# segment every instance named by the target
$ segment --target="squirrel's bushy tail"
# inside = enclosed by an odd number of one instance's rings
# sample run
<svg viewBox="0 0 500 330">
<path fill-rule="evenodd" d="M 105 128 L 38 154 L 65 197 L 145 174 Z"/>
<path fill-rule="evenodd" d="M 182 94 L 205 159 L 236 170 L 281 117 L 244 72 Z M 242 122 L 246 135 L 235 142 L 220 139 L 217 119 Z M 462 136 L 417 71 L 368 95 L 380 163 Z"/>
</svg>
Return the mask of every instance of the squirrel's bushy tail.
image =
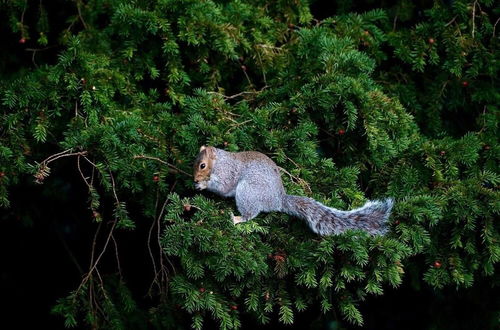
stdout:
<svg viewBox="0 0 500 330">
<path fill-rule="evenodd" d="M 386 222 L 390 214 L 394 201 L 390 198 L 380 201 L 369 201 L 362 207 L 349 211 L 344 211 L 328 207 L 310 198 L 299 196 L 289 195 L 285 195 L 283 202 L 282 211 L 286 213 L 306 220 L 310 228 L 315 232 L 321 235 L 326 235 L 339 234 L 349 229 L 359 229 L 364 230 L 373 235 L 384 235 L 388 230 Z"/>
</svg>

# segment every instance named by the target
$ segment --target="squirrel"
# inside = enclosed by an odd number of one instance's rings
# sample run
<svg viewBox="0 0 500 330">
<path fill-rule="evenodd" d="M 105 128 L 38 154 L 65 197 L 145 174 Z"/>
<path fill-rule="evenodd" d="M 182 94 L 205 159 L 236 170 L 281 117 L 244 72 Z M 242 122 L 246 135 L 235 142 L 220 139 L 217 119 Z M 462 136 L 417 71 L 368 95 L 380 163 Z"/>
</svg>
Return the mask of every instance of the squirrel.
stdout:
<svg viewBox="0 0 500 330">
<path fill-rule="evenodd" d="M 231 216 L 234 224 L 254 219 L 260 212 L 280 211 L 305 220 L 312 231 L 320 235 L 335 235 L 340 234 L 349 229 L 362 229 L 372 235 L 385 235 L 387 230 L 386 222 L 390 214 L 394 202 L 392 198 L 388 198 L 382 201 L 368 201 L 362 207 L 349 211 L 344 211 L 328 207 L 311 198 L 286 194 L 281 178 L 278 166 L 268 157 L 262 153 L 253 151 L 237 152 L 230 152 L 210 146 L 202 146 L 194 164 L 194 180 L 196 189 L 201 190 L 206 189 L 224 197 L 235 197 L 237 208 L 242 216 Z"/>
</svg>

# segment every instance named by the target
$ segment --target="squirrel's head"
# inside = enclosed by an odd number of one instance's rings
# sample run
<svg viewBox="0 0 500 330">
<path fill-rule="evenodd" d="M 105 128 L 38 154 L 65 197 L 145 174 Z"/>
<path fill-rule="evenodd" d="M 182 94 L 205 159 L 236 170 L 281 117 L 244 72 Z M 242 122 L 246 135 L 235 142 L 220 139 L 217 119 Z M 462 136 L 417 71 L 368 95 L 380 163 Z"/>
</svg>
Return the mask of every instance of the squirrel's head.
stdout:
<svg viewBox="0 0 500 330">
<path fill-rule="evenodd" d="M 194 165 L 194 180 L 196 189 L 202 190 L 207 188 L 210 177 L 215 160 L 216 156 L 215 152 L 215 148 L 210 146 L 202 146 L 196 159 Z"/>
</svg>

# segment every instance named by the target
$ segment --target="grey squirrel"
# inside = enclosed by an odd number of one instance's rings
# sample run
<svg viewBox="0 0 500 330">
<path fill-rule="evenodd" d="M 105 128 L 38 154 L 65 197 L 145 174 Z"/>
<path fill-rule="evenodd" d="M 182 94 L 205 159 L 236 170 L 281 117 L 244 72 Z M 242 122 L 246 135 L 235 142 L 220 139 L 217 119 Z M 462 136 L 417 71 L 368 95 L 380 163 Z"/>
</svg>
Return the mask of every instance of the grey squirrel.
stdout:
<svg viewBox="0 0 500 330">
<path fill-rule="evenodd" d="M 386 221 L 390 214 L 393 204 L 393 199 L 389 198 L 382 201 L 369 201 L 362 207 L 349 211 L 344 211 L 328 207 L 310 198 L 286 194 L 277 165 L 265 155 L 256 151 L 238 152 L 229 152 L 209 146 L 202 146 L 194 164 L 194 175 L 195 187 L 199 190 L 205 189 L 225 197 L 235 197 L 237 208 L 242 216 L 232 216 L 235 224 L 253 219 L 261 212 L 279 211 L 305 220 L 314 233 L 322 235 L 339 234 L 349 229 L 362 229 L 373 235 L 384 235 L 387 231 Z"/>
</svg>

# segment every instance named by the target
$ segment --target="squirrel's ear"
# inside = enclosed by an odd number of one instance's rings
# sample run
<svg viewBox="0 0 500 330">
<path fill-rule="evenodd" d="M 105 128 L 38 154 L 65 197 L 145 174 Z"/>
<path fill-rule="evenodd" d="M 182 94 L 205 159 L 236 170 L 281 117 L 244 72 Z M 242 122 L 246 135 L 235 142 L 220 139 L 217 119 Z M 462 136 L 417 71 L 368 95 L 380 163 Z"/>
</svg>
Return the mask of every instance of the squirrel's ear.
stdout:
<svg viewBox="0 0 500 330">
<path fill-rule="evenodd" d="M 204 145 L 203 144 L 200 148 L 199 152 L 200 152 L 204 151 L 207 147 Z"/>
<path fill-rule="evenodd" d="M 214 147 L 206 147 L 206 152 L 210 159 L 214 159 L 216 158 L 215 149 Z"/>
</svg>

